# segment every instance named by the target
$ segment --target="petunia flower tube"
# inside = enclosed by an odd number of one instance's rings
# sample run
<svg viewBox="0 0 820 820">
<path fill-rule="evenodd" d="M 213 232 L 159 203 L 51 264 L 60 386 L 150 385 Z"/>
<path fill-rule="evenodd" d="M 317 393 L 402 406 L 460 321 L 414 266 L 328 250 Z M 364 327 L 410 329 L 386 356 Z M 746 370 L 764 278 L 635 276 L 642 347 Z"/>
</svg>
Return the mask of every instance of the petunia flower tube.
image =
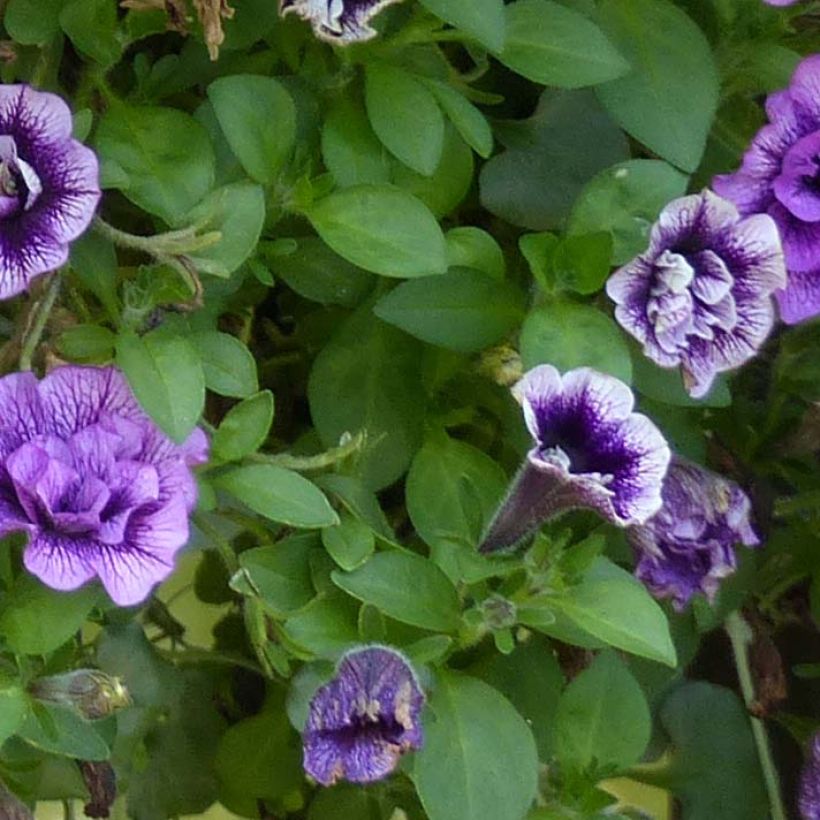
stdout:
<svg viewBox="0 0 820 820">
<path fill-rule="evenodd" d="M 811 738 L 809 744 L 808 755 L 801 774 L 798 793 L 798 804 L 801 820 L 820 820 L 820 731 Z"/>
<path fill-rule="evenodd" d="M 408 660 L 400 652 L 385 646 L 371 645 L 354 649 L 343 656 L 331 681 L 318 689 L 310 703 L 309 714 L 303 736 L 303 761 L 305 772 L 320 784 L 329 786 L 341 779 L 362 784 L 379 780 L 390 774 L 406 751 L 420 748 L 424 740 L 420 719 L 425 698 L 414 671 Z"/>
<path fill-rule="evenodd" d="M 93 216 L 100 198 L 98 161 L 93 151 L 72 138 L 72 115 L 65 102 L 54 94 L 38 91 L 26 85 L 0 85 L 0 299 L 9 298 L 25 290 L 35 277 L 60 267 L 68 258 L 69 244 L 86 230 Z"/>
<path fill-rule="evenodd" d="M 774 320 L 773 292 L 786 284 L 786 269 L 777 229 L 771 217 L 761 214 L 742 219 L 733 203 L 708 191 L 673 200 L 662 211 L 650 234 L 648 249 L 611 275 L 605 289 L 616 305 L 615 316 L 620 325 L 642 344 L 644 354 L 663 368 L 680 367 L 687 391 L 697 399 L 707 394 L 717 373 L 734 369 L 754 356 L 771 330 Z"/>
<path fill-rule="evenodd" d="M 716 192 L 736 203 L 742 215 L 767 214 L 774 219 L 780 232 L 789 276 L 787 285 L 776 293 L 782 320 L 791 325 L 820 314 L 820 53 L 804 59 L 797 67 L 788 88 L 771 94 L 765 103 L 769 122 L 759 130 L 745 153 L 740 169 L 733 173 L 715 177 L 712 184 Z"/>
<path fill-rule="evenodd" d="M 302 19 L 310 21 L 315 35 L 321 39 L 334 44 L 343 46 L 372 39 L 378 33 L 369 24 L 371 19 L 385 7 L 401 0 L 280 0 L 280 14 L 284 16 L 293 12 Z"/>
<path fill-rule="evenodd" d="M 736 483 L 680 457 L 674 456 L 664 481 L 662 493 L 663 504 L 659 512 L 643 525 L 629 528 L 628 538 L 637 555 L 636 575 L 657 598 L 671 598 L 675 608 L 682 611 L 696 593 L 702 593 L 712 601 L 722 580 L 734 572 L 737 565 L 735 548 L 738 543 L 748 547 L 759 546 L 760 540 L 750 522 L 751 505 L 747 495 Z"/>
<path fill-rule="evenodd" d="M 512 391 L 522 405 L 526 423 L 535 443 L 486 533 L 479 548 L 484 553 L 513 546 L 548 520 L 569 508 L 587 508 L 593 510 L 610 522 L 622 527 L 647 521 L 661 507 L 661 486 L 670 458 L 670 451 L 662 434 L 646 416 L 633 412 L 634 398 L 628 386 L 616 378 L 588 368 L 574 369 L 562 375 L 552 365 L 541 365 L 527 372 Z"/>
<path fill-rule="evenodd" d="M 19 531 L 29 534 L 23 557 L 26 569 L 55 590 L 73 590 L 98 577 L 114 602 L 122 607 L 139 603 L 173 570 L 175 553 L 188 542 L 189 528 L 188 517 L 196 502 L 196 486 L 190 467 L 207 459 L 207 439 L 197 428 L 182 445 L 176 445 L 162 433 L 139 406 L 121 372 L 111 367 L 64 366 L 56 369 L 40 381 L 29 371 L 0 377 L 0 536 Z"/>
</svg>

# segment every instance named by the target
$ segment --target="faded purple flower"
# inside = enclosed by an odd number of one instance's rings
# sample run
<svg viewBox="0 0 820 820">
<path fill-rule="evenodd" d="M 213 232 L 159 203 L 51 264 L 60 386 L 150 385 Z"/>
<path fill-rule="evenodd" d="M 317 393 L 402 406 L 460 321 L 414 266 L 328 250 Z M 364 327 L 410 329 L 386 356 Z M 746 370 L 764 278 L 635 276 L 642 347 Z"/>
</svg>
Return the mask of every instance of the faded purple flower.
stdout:
<svg viewBox="0 0 820 820">
<path fill-rule="evenodd" d="M 800 0 L 763 0 L 763 2 L 769 5 L 774 6 L 782 7 L 792 5 Z"/>
<path fill-rule="evenodd" d="M 613 274 L 607 282 L 606 291 L 617 306 L 614 314 L 619 323 L 642 344 L 645 355 L 664 368 L 681 367 L 686 389 L 696 399 L 706 395 L 717 373 L 736 368 L 755 355 L 775 321 L 771 292 L 784 286 L 786 273 L 777 230 L 771 218 L 760 214 L 741 220 L 734 204 L 708 191 L 674 200 L 664 208 L 652 229 L 648 249 Z"/>
<path fill-rule="evenodd" d="M 721 580 L 735 571 L 737 565 L 735 547 L 739 543 L 749 547 L 758 546 L 760 541 L 750 522 L 751 505 L 748 497 L 737 484 L 676 455 L 672 460 L 662 489 L 663 505 L 658 513 L 643 525 L 630 528 L 627 535 L 638 557 L 636 575 L 657 598 L 671 598 L 676 609 L 681 611 L 696 593 L 701 592 L 711 601 L 718 590 Z"/>
<path fill-rule="evenodd" d="M 26 85 L 0 85 L 0 298 L 8 298 L 25 290 L 34 277 L 59 267 L 67 261 L 69 242 L 80 236 L 90 223 L 100 197 L 98 163 L 93 151 L 72 138 L 72 115 L 66 103 L 54 94 L 38 91 Z"/>
<path fill-rule="evenodd" d="M 317 690 L 310 704 L 309 714 L 303 737 L 305 771 L 320 784 L 329 786 L 341 779 L 359 783 L 376 781 L 390 775 L 403 752 L 421 747 L 423 740 L 420 715 L 425 699 L 412 667 L 405 657 L 396 650 L 384 646 L 372 645 L 351 650 L 341 660 L 332 680 Z"/>
<path fill-rule="evenodd" d="M 370 20 L 385 7 L 401 0 L 280 0 L 280 14 L 284 16 L 290 13 L 295 13 L 301 18 L 310 21 L 315 35 L 321 39 L 337 45 L 347 45 L 368 40 L 374 37 L 377 33 L 369 24 Z"/>
<path fill-rule="evenodd" d="M 810 739 L 807 757 L 801 775 L 798 794 L 798 806 L 802 820 L 820 820 L 820 731 Z"/>
<path fill-rule="evenodd" d="M 31 372 L 13 373 L 0 379 L 0 535 L 22 530 L 30 537 L 23 556 L 26 568 L 53 589 L 73 590 L 98 576 L 114 602 L 125 607 L 143 601 L 155 584 L 172 572 L 175 553 L 189 540 L 188 516 L 196 501 L 196 486 L 189 466 L 205 461 L 208 441 L 198 428 L 181 447 L 167 438 L 139 407 L 123 375 L 114 368 L 67 366 L 56 369 L 39 382 Z"/>
<path fill-rule="evenodd" d="M 670 451 L 660 431 L 647 417 L 633 412 L 634 398 L 629 387 L 617 379 L 588 368 L 578 368 L 562 375 L 551 365 L 542 365 L 529 371 L 513 389 L 523 408 L 526 422 L 535 444 L 483 539 L 479 550 L 489 552 L 513 546 L 554 515 L 571 508 L 590 508 L 619 527 L 646 522 L 661 506 L 661 483 L 670 459 Z"/>
<path fill-rule="evenodd" d="M 776 222 L 780 232 L 789 276 L 786 288 L 776 293 L 783 321 L 792 325 L 820 313 L 820 53 L 802 60 L 794 73 L 789 88 L 771 94 L 765 102 L 769 123 L 759 130 L 745 153 L 740 169 L 734 173 L 715 177 L 713 187 L 719 193 L 735 202 L 743 215 L 768 213 Z"/>
</svg>

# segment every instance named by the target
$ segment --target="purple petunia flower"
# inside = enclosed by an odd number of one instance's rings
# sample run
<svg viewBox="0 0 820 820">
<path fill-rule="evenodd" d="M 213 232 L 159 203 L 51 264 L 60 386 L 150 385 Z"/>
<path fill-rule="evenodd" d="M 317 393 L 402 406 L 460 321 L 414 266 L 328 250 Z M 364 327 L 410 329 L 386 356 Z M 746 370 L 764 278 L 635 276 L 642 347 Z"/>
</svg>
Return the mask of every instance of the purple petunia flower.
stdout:
<svg viewBox="0 0 820 820">
<path fill-rule="evenodd" d="M 663 484 L 663 505 L 658 513 L 645 524 L 628 529 L 628 538 L 638 557 L 636 575 L 657 598 L 671 598 L 676 609 L 682 611 L 695 593 L 702 592 L 712 601 L 722 579 L 734 572 L 737 565 L 735 547 L 738 542 L 748 547 L 758 546 L 760 541 L 750 522 L 751 505 L 748 497 L 737 484 L 675 455 Z"/>
<path fill-rule="evenodd" d="M 801 820 L 820 820 L 820 731 L 812 737 L 809 744 L 808 755 L 801 774 L 798 795 L 798 804 Z"/>
<path fill-rule="evenodd" d="M 189 540 L 188 516 L 196 501 L 196 486 L 189 467 L 207 459 L 207 439 L 197 428 L 181 447 L 169 440 L 139 407 L 123 375 L 114 368 L 67 366 L 56 369 L 39 382 L 31 372 L 12 373 L 0 379 L 0 535 L 23 530 L 30 537 L 24 552 L 24 566 L 47 585 L 58 590 L 73 590 L 97 576 L 115 603 L 124 606 L 139 603 L 173 569 L 175 553 Z"/>
<path fill-rule="evenodd" d="M 571 508 L 590 508 L 619 527 L 646 522 L 661 506 L 661 483 L 670 459 L 670 451 L 660 431 L 647 417 L 633 412 L 634 398 L 630 388 L 617 379 L 588 368 L 578 368 L 562 375 L 551 365 L 542 365 L 529 371 L 513 389 L 523 408 L 526 422 L 535 444 L 483 539 L 479 550 L 489 552 L 512 546 L 553 516 Z"/>
<path fill-rule="evenodd" d="M 369 25 L 369 21 L 383 8 L 401 0 L 280 0 L 280 15 L 284 16 L 293 12 L 303 19 L 310 21 L 315 35 L 321 39 L 337 45 L 347 45 L 368 40 L 376 36 L 377 32 Z"/>
<path fill-rule="evenodd" d="M 643 345 L 644 354 L 662 367 L 681 367 L 686 389 L 695 398 L 706 395 L 717 373 L 735 368 L 754 356 L 773 326 L 774 312 L 771 293 L 785 284 L 786 273 L 777 228 L 770 217 L 760 214 L 741 220 L 734 204 L 708 191 L 674 200 L 665 207 L 651 230 L 649 249 L 615 272 L 606 283 L 607 293 L 616 304 L 615 316 L 618 322 Z"/>
<path fill-rule="evenodd" d="M 25 290 L 34 277 L 57 268 L 67 262 L 69 242 L 80 236 L 90 223 L 100 197 L 98 162 L 93 151 L 72 138 L 72 115 L 65 102 L 56 95 L 38 91 L 26 85 L 0 85 L 0 298 L 8 298 Z"/>
<path fill-rule="evenodd" d="M 792 325 L 820 313 L 820 53 L 803 60 L 796 69 L 788 89 L 776 92 L 768 97 L 765 108 L 770 122 L 759 130 L 745 154 L 740 169 L 734 173 L 715 177 L 713 187 L 719 193 L 735 202 L 742 214 L 767 213 L 774 219 L 780 232 L 789 276 L 785 289 L 776 293 L 783 321 Z"/>
<path fill-rule="evenodd" d="M 376 781 L 390 775 L 404 751 L 421 748 L 423 738 L 420 717 L 425 698 L 411 665 L 399 651 L 383 646 L 375 645 L 353 649 L 342 657 L 333 680 L 317 690 L 310 704 L 309 714 L 303 737 L 305 771 L 320 784 L 329 786 L 341 779 L 359 783 Z"/>
</svg>

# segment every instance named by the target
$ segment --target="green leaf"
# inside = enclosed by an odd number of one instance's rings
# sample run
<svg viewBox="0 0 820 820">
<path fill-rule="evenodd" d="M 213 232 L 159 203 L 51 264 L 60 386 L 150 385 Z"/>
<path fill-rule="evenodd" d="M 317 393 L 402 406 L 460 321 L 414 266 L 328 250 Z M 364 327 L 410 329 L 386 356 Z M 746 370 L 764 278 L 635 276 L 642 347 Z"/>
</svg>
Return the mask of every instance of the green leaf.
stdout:
<svg viewBox="0 0 820 820">
<path fill-rule="evenodd" d="M 29 743 L 36 747 L 55 754 L 87 761 L 98 761 L 107 760 L 112 752 L 93 724 L 85 720 L 70 708 L 50 703 L 38 703 L 19 729 L 19 735 Z"/>
<path fill-rule="evenodd" d="M 332 577 L 335 584 L 357 599 L 375 606 L 386 615 L 398 621 L 434 631 L 451 632 L 457 629 L 459 622 L 459 602 L 455 589 L 445 574 L 432 562 L 418 555 L 401 551 L 375 553 L 364 565 L 349 573 L 334 571 Z"/>
<path fill-rule="evenodd" d="M 444 118 L 435 98 L 424 84 L 409 72 L 386 63 L 373 63 L 365 66 L 365 99 L 368 117 L 375 133 L 384 146 L 398 159 L 412 169 L 423 175 L 432 175 L 438 164 L 442 153 L 444 137 Z"/>
<path fill-rule="evenodd" d="M 633 0 L 626 4 L 618 0 L 605 0 L 599 6 L 598 23 L 632 65 L 632 71 L 625 76 L 602 85 L 597 89 L 598 97 L 613 117 L 625 130 L 659 156 L 686 171 L 694 171 L 700 162 L 718 103 L 719 79 L 714 57 L 704 34 L 684 12 L 668 0 Z"/>
<path fill-rule="evenodd" d="M 118 34 L 117 7 L 106 0 L 71 0 L 62 10 L 59 17 L 60 26 L 78 50 L 103 66 L 110 66 L 119 60 L 122 52 L 122 47 Z"/>
<path fill-rule="evenodd" d="M 116 338 L 113 332 L 107 328 L 99 325 L 89 324 L 79 324 L 67 328 L 60 336 L 58 342 L 58 348 L 62 356 L 70 361 L 85 362 L 103 362 L 109 360 L 113 355 Z"/>
<path fill-rule="evenodd" d="M 497 241 L 488 232 L 473 226 L 464 226 L 450 229 L 445 235 L 448 267 L 466 267 L 481 271 L 498 279 L 504 279 L 506 265 L 503 251 Z"/>
<path fill-rule="evenodd" d="M 412 195 L 394 187 L 383 185 L 358 185 L 335 192 L 314 204 L 306 214 L 316 230 L 325 242 L 342 257 L 361 268 L 387 276 L 405 278 L 443 273 L 446 268 L 446 249 L 443 235 L 435 218 L 428 208 Z"/>
<path fill-rule="evenodd" d="M 308 560 L 309 551 L 315 542 L 312 536 L 299 535 L 291 537 L 270 545 L 243 551 L 239 557 L 239 562 L 253 586 L 271 612 L 280 617 L 304 607 L 314 596 L 315 592 L 311 580 L 310 568 Z"/>
<path fill-rule="evenodd" d="M 364 521 L 344 512 L 340 517 L 340 522 L 337 526 L 327 528 L 322 531 L 322 540 L 324 547 L 339 567 L 347 571 L 353 570 L 360 566 L 372 555 L 375 548 L 375 537 L 372 530 Z"/>
<path fill-rule="evenodd" d="M 567 231 L 570 235 L 602 231 L 608 232 L 612 238 L 612 264 L 623 264 L 647 248 L 651 226 L 664 206 L 671 200 L 681 196 L 685 193 L 688 182 L 687 176 L 661 160 L 637 159 L 618 164 L 600 173 L 587 184 L 577 199 L 569 218 Z"/>
<path fill-rule="evenodd" d="M 258 391 L 258 385 L 255 360 L 246 346 L 234 336 L 216 331 L 201 331 L 191 335 L 191 343 L 199 355 L 207 389 L 224 396 L 244 398 Z"/>
<path fill-rule="evenodd" d="M 533 81 L 544 85 L 573 88 L 593 85 L 622 76 L 629 71 L 630 66 L 598 26 L 582 13 L 549 0 L 519 0 L 505 7 L 507 36 L 503 50 L 498 55 L 498 59 L 512 70 Z"/>
<path fill-rule="evenodd" d="M 308 395 L 313 421 L 325 446 L 335 446 L 343 434 L 364 430 L 368 438 L 355 460 L 356 472 L 370 489 L 382 489 L 404 473 L 421 441 L 424 409 L 424 397 L 421 381 L 421 353 L 419 343 L 373 316 L 371 304 L 366 303 L 343 323 L 336 334 L 316 358 L 309 378 Z"/>
<path fill-rule="evenodd" d="M 565 236 L 555 248 L 551 260 L 556 287 L 560 289 L 569 290 L 584 295 L 592 294 L 601 289 L 610 271 L 610 263 L 612 244 L 611 236 L 603 231 L 588 234 Z"/>
<path fill-rule="evenodd" d="M 358 479 L 352 476 L 331 473 L 318 476 L 316 482 L 322 489 L 333 495 L 355 516 L 366 522 L 375 534 L 388 541 L 395 541 L 395 536 L 375 494 L 370 490 Z"/>
<path fill-rule="evenodd" d="M 676 662 L 676 653 L 670 634 L 666 615 L 642 584 L 627 572 L 603 557 L 598 557 L 580 583 L 561 596 L 550 597 L 550 605 L 583 630 L 616 648 L 674 667 Z"/>
<path fill-rule="evenodd" d="M 296 110 L 290 94 L 278 81 L 271 77 L 241 74 L 217 78 L 208 88 L 208 96 L 223 132 L 233 152 L 251 178 L 265 185 L 273 185 L 293 148 L 296 136 Z"/>
<path fill-rule="evenodd" d="M 505 40 L 505 22 L 503 0 L 422 0 L 423 5 L 443 20 L 470 35 L 491 51 L 498 51 L 503 47 Z"/>
<path fill-rule="evenodd" d="M 203 411 L 205 396 L 205 379 L 199 355 L 189 339 L 159 327 L 141 337 L 129 331 L 121 333 L 116 343 L 116 361 L 125 374 L 139 403 L 169 437 L 181 444 L 194 429 Z"/>
<path fill-rule="evenodd" d="M 59 15 L 66 0 L 9 0 L 3 16 L 3 24 L 10 37 L 17 43 L 21 45 L 41 45 L 45 43 L 57 34 L 59 30 Z"/>
<path fill-rule="evenodd" d="M 524 311 L 524 295 L 512 284 L 492 278 L 479 271 L 463 268 L 450 270 L 444 274 L 412 280 L 403 283 L 381 299 L 374 308 L 374 312 L 382 319 L 427 342 L 462 352 L 473 352 L 486 348 L 504 337 L 521 321 Z"/>
<path fill-rule="evenodd" d="M 307 529 L 320 528 L 338 523 L 338 518 L 322 492 L 314 484 L 297 473 L 272 464 L 254 464 L 234 468 L 218 476 L 214 481 L 217 486 L 223 488 L 256 512 L 272 521 Z"/>
<path fill-rule="evenodd" d="M 651 729 L 651 717 L 648 704 L 641 688 L 626 666 L 614 652 L 606 651 L 599 654 L 588 668 L 581 672 L 569 685 L 560 700 L 557 712 L 557 756 L 562 765 L 574 770 L 593 770 L 599 772 L 622 771 L 640 760 L 650 739 Z"/>
<path fill-rule="evenodd" d="M 72 243 L 70 249 L 70 264 L 72 273 L 101 303 L 111 319 L 116 321 L 119 316 L 119 302 L 117 294 L 118 262 L 114 247 L 110 240 L 93 231 L 89 231 Z"/>
<path fill-rule="evenodd" d="M 20 576 L 3 599 L 3 605 L 0 611 L 0 633 L 13 653 L 27 655 L 45 655 L 56 649 L 71 638 L 81 627 L 100 597 L 100 590 L 94 583 L 71 592 L 58 592 L 47 587 L 31 576 L 25 574 Z"/>
<path fill-rule="evenodd" d="M 466 143 L 476 151 L 482 158 L 488 158 L 493 151 L 493 136 L 491 128 L 485 116 L 468 100 L 464 96 L 451 86 L 435 80 L 425 78 L 424 82 L 433 94 L 442 109 Z"/>
<path fill-rule="evenodd" d="M 643 355 L 639 348 L 632 347 L 633 355 L 634 388 L 643 395 L 656 401 L 671 405 L 685 407 L 727 407 L 731 405 L 732 399 L 725 377 L 718 376 L 708 394 L 703 399 L 693 399 L 685 390 L 680 372 L 677 368 L 671 369 L 661 368 Z"/>
<path fill-rule="evenodd" d="M 632 376 L 632 366 L 628 346 L 618 327 L 612 319 L 600 310 L 591 306 L 568 302 L 554 302 L 533 310 L 525 320 L 521 330 L 520 350 L 525 369 L 544 363 L 551 364 L 563 371 L 582 366 L 589 366 L 617 377 L 629 384 Z"/>
<path fill-rule="evenodd" d="M 236 461 L 256 451 L 266 440 L 274 415 L 274 397 L 270 391 L 264 390 L 245 399 L 230 410 L 222 420 L 212 439 L 212 451 L 214 456 L 224 461 Z"/>
<path fill-rule="evenodd" d="M 306 820 L 355 820 L 383 820 L 376 797 L 372 794 L 355 785 L 344 783 L 340 783 L 332 788 L 319 791 L 311 802 Z"/>
<path fill-rule="evenodd" d="M 318 596 L 310 603 L 286 621 L 284 629 L 290 640 L 309 652 L 321 657 L 337 660 L 340 654 L 353 645 L 359 642 L 357 617 L 359 608 L 358 604 L 339 590 L 333 590 Z"/>
<path fill-rule="evenodd" d="M 28 715 L 30 705 L 29 696 L 20 684 L 2 675 L 0 679 L 0 744 L 4 743 L 7 739 L 16 733 Z"/>
<path fill-rule="evenodd" d="M 538 761 L 536 747 L 529 727 L 508 701 L 497 690 L 474 678 L 443 672 L 438 675 L 429 706 L 432 719 L 425 723 L 425 743 L 416 755 L 414 777 L 420 798 L 430 820 L 521 820 L 536 794 Z"/>
<path fill-rule="evenodd" d="M 210 189 L 214 178 L 214 154 L 207 132 L 193 117 L 177 109 L 129 105 L 118 103 L 110 107 L 101 120 L 96 133 L 96 145 L 101 164 L 101 183 L 104 188 L 117 188 L 136 205 L 172 224 L 177 224 Z"/>
</svg>

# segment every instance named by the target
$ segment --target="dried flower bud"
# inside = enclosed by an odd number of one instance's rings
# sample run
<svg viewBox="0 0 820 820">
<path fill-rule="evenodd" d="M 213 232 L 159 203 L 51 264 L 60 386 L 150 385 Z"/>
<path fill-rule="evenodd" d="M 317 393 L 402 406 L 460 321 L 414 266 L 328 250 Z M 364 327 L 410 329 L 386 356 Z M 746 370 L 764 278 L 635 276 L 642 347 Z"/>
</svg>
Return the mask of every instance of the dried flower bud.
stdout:
<svg viewBox="0 0 820 820">
<path fill-rule="evenodd" d="M 90 796 L 90 800 L 84 807 L 84 812 L 87 817 L 94 818 L 108 818 L 110 814 L 110 809 L 116 799 L 117 793 L 116 775 L 110 763 L 106 762 L 79 761 L 81 772 Z"/>
<path fill-rule="evenodd" d="M 74 671 L 54 676 L 38 678 L 29 685 L 29 691 L 37 699 L 65 705 L 75 709 L 84 717 L 91 720 L 102 718 L 112 714 L 116 711 L 131 704 L 130 696 L 121 679 L 110 676 L 100 670 L 92 669 L 80 669 Z"/>
<path fill-rule="evenodd" d="M 13 794 L 9 791 L 0 783 L 0 817 L 3 820 L 35 820 L 32 812 Z"/>
</svg>

